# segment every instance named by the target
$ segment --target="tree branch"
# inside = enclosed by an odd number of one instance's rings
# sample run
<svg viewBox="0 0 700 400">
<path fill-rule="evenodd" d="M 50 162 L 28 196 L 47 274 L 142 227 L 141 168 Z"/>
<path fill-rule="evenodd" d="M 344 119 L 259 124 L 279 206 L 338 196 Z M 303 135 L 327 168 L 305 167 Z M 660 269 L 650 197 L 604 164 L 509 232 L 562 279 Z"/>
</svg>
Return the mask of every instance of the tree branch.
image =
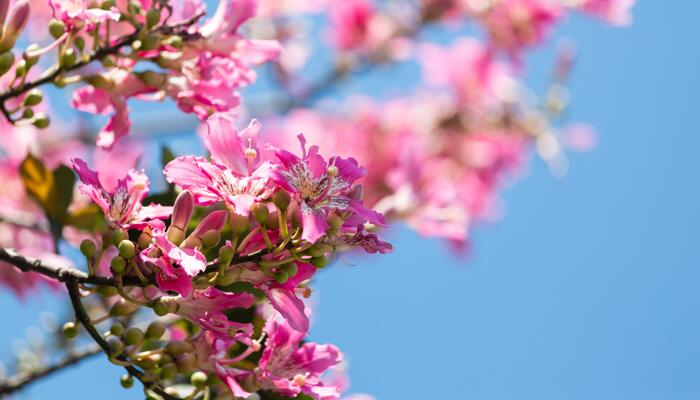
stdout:
<svg viewBox="0 0 700 400">
<path fill-rule="evenodd" d="M 73 308 L 75 312 L 76 319 L 82 324 L 88 333 L 104 352 L 109 356 L 113 354 L 111 347 L 91 322 L 90 318 L 82 303 L 79 288 L 79 282 L 74 276 L 68 276 L 65 281 Z M 180 400 L 177 398 L 167 393 L 159 386 L 144 379 L 145 374 L 143 372 L 131 365 L 126 365 L 125 368 L 129 374 L 137 379 L 148 389 L 158 394 L 165 400 Z M 121 361 L 129 361 L 127 357 L 123 355 L 118 355 L 114 357 Z"/>
<path fill-rule="evenodd" d="M 47 366 L 41 369 L 19 374 L 0 382 L 0 395 L 6 395 L 22 389 L 26 386 L 65 368 L 76 364 L 82 361 L 102 352 L 102 350 L 98 345 L 94 344 L 83 349 L 70 353 L 64 358 L 52 365 Z"/>
</svg>

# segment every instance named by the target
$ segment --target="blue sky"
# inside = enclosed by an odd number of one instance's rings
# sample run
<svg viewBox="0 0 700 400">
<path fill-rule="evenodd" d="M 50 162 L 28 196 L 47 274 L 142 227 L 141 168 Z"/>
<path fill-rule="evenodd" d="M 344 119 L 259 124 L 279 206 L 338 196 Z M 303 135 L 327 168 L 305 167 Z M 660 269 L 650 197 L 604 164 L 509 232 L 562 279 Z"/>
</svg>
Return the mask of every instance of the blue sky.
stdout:
<svg viewBox="0 0 700 400">
<path fill-rule="evenodd" d="M 700 91 L 697 18 L 700 3 L 645 1 L 635 7 L 635 24 L 620 31 L 583 18 L 572 18 L 559 32 L 576 40 L 579 57 L 571 86 L 573 100 L 572 119 L 592 122 L 601 134 L 598 147 L 590 153 L 572 155 L 570 173 L 563 179 L 555 178 L 535 159 L 526 177 L 505 191 L 506 217 L 499 223 L 479 226 L 473 233 L 473 250 L 468 257 L 452 255 L 440 241 L 422 239 L 406 229 L 396 228 L 390 233 L 397 250 L 392 255 L 348 259 L 354 266 L 338 264 L 318 277 L 312 340 L 339 344 L 349 358 L 353 392 L 368 392 L 381 399 L 627 399 L 697 399 L 700 395 L 700 308 L 698 242 L 700 191 L 698 187 L 700 124 L 696 107 Z M 21 399 L 65 398 L 92 399 L 96 389 L 102 399 L 140 398 L 137 391 L 125 392 L 117 384 L 121 371 L 98 359 L 34 385 Z M 0 337 L 0 354 L 6 359 L 14 337 L 22 336 L 27 326 L 38 324 L 37 312 L 55 301 L 51 296 L 33 300 L 21 307 L 5 293 L 0 298 L 6 322 Z M 547 74 L 551 53 L 543 49 L 529 61 L 535 86 Z"/>
</svg>

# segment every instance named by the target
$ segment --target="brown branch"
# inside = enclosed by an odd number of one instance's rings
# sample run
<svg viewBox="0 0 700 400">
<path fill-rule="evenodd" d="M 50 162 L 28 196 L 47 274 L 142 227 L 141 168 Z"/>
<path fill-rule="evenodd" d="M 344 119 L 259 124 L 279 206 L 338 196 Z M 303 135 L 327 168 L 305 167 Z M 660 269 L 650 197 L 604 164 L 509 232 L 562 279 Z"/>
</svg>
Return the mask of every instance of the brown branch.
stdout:
<svg viewBox="0 0 700 400">
<path fill-rule="evenodd" d="M 52 82 L 64 73 L 75 71 L 95 61 L 102 60 L 107 56 L 116 54 L 123 48 L 133 44 L 139 37 L 142 29 L 138 26 L 133 33 L 121 37 L 112 45 L 100 48 L 87 59 L 80 61 L 69 67 L 63 67 L 57 64 L 45 72 L 43 76 L 33 81 L 26 82 L 15 88 L 11 88 L 0 94 L 0 110 L 9 122 L 15 123 L 5 106 L 5 102 L 41 85 Z M 197 22 L 204 14 L 200 13 L 181 23 L 170 25 L 162 25 L 151 32 L 171 35 L 176 34 L 182 36 L 184 40 L 195 40 L 200 38 L 199 34 L 189 33 L 186 28 Z"/>
<path fill-rule="evenodd" d="M 105 339 L 97 330 L 91 322 L 90 318 L 82 303 L 79 286 L 79 282 L 75 277 L 69 276 L 65 281 L 77 321 L 81 323 L 88 333 L 102 350 L 106 354 L 111 357 L 113 350 Z M 180 400 L 177 398 L 167 393 L 158 385 L 152 382 L 149 382 L 144 379 L 145 373 L 131 365 L 123 366 L 130 375 L 139 380 L 145 388 L 154 392 L 161 396 L 165 400 Z M 127 357 L 123 355 L 116 355 L 115 358 L 120 361 L 127 362 L 129 361 Z"/>
<path fill-rule="evenodd" d="M 40 369 L 16 375 L 0 382 L 0 395 L 6 395 L 22 389 L 26 386 L 65 368 L 76 364 L 93 356 L 102 352 L 102 348 L 95 344 L 71 353 L 64 358 L 53 364 Z"/>
</svg>

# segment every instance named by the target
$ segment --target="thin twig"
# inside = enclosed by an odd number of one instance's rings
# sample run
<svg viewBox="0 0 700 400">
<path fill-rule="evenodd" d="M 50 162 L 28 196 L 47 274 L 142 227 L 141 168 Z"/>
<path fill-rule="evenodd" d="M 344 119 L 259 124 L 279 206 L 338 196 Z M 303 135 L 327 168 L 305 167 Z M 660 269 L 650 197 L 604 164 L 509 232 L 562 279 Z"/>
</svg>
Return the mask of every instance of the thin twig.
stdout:
<svg viewBox="0 0 700 400">
<path fill-rule="evenodd" d="M 22 389 L 26 386 L 65 368 L 76 364 L 93 356 L 102 352 L 102 350 L 96 343 L 83 349 L 70 353 L 64 358 L 60 360 L 56 363 L 37 370 L 21 373 L 0 382 L 0 395 L 6 395 Z"/>
</svg>

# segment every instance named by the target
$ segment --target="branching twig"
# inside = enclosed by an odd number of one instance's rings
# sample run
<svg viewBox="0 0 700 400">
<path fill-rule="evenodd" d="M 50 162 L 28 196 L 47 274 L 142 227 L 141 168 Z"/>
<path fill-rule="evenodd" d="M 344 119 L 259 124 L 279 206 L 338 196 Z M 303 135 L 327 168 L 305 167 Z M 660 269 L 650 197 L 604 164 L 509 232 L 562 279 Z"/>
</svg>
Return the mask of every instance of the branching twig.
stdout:
<svg viewBox="0 0 700 400">
<path fill-rule="evenodd" d="M 78 351 L 70 353 L 67 356 L 56 363 L 37 370 L 19 374 L 0 382 L 0 395 L 6 395 L 22 389 L 26 386 L 65 368 L 76 364 L 82 361 L 102 352 L 102 350 L 96 343 Z"/>
<path fill-rule="evenodd" d="M 79 282 L 74 276 L 68 276 L 65 281 L 73 308 L 75 312 L 76 319 L 81 323 L 88 333 L 104 352 L 109 357 L 113 352 L 109 344 L 101 334 L 97 330 L 91 322 L 90 318 L 82 303 L 79 288 Z M 159 395 L 165 400 L 178 400 L 178 398 L 167 393 L 159 386 L 151 382 L 145 381 L 143 372 L 131 365 L 123 366 L 130 375 L 141 381 L 145 388 L 151 390 Z M 114 358 L 120 361 L 129 361 L 124 355 L 119 355 Z"/>
</svg>

